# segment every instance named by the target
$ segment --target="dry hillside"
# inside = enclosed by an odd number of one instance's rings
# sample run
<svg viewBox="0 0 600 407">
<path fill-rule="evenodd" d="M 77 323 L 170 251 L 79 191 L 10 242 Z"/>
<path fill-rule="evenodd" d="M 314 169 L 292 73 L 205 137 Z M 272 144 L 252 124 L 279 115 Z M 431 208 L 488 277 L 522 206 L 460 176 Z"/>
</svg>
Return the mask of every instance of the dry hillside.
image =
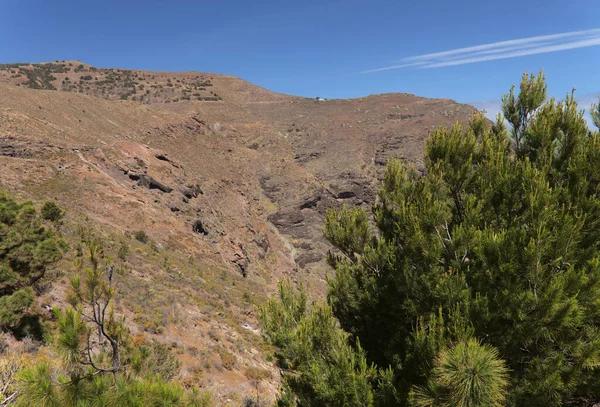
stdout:
<svg viewBox="0 0 600 407">
<path fill-rule="evenodd" d="M 444 99 L 428 99 L 406 94 L 385 94 L 349 100 L 319 100 L 276 94 L 232 76 L 193 72 L 172 73 L 96 68 L 73 60 L 44 64 L 9 64 L 0 66 L 0 179 L 2 186 L 27 198 L 55 200 L 69 212 L 64 227 L 65 236 L 75 243 L 76 224 L 89 223 L 102 234 L 112 252 L 125 242 L 132 249 L 119 282 L 120 304 L 127 314 L 133 332 L 141 338 L 157 338 L 173 347 L 183 364 L 182 380 L 209 388 L 220 402 L 234 404 L 252 388 L 243 374 L 247 366 L 260 366 L 272 370 L 268 349 L 261 342 L 256 320 L 256 306 L 272 292 L 279 279 L 286 277 L 305 284 L 315 293 L 323 293 L 327 268 L 323 259 L 328 247 L 322 236 L 324 209 L 341 204 L 372 205 L 387 158 L 397 155 L 418 165 L 427 132 L 437 126 L 466 120 L 475 109 Z M 66 282 L 65 277 L 45 293 L 39 306 L 62 304 Z M 274 369 L 271 382 L 263 384 L 264 393 L 274 394 L 278 375 Z M 147 243 L 139 242 L 132 236 L 142 230 L 150 237 Z M 69 258 L 60 266 L 69 269 Z"/>
</svg>

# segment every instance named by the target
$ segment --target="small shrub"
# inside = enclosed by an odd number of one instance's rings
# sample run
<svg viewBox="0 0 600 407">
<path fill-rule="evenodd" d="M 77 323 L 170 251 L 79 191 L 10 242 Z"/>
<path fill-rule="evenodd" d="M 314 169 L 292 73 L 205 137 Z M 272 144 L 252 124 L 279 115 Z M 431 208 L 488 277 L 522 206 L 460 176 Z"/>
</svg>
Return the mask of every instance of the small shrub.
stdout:
<svg viewBox="0 0 600 407">
<path fill-rule="evenodd" d="M 55 222 L 61 219 L 64 214 L 62 210 L 52 201 L 48 201 L 44 203 L 41 209 L 41 214 L 43 219 Z"/>
<path fill-rule="evenodd" d="M 130 251 L 130 247 L 129 246 L 126 242 L 122 242 L 119 248 L 118 253 L 118 258 L 123 261 L 125 261 L 129 255 Z"/>
<path fill-rule="evenodd" d="M 237 358 L 231 353 L 225 349 L 221 349 L 219 352 L 220 357 L 224 368 L 228 370 L 233 370 L 237 361 Z"/>
<path fill-rule="evenodd" d="M 179 371 L 181 364 L 173 354 L 169 351 L 168 347 L 158 341 L 154 340 L 148 345 L 141 345 L 133 350 L 132 363 L 133 370 L 138 373 L 147 372 L 160 377 L 164 380 L 168 381 L 176 377 Z"/>
<path fill-rule="evenodd" d="M 134 238 L 140 242 L 145 244 L 149 242 L 149 238 L 145 231 L 141 230 L 134 232 Z"/>
</svg>

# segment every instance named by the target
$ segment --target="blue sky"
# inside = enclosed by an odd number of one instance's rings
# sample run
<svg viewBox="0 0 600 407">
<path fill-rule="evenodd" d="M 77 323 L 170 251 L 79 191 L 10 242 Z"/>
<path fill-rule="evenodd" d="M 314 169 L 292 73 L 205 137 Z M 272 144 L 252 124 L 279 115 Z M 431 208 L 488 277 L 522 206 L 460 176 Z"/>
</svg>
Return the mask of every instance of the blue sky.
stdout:
<svg viewBox="0 0 600 407">
<path fill-rule="evenodd" d="M 78 59 L 96 66 L 176 71 L 197 70 L 235 75 L 274 91 L 313 97 L 342 98 L 389 92 L 404 92 L 431 97 L 447 97 L 460 101 L 489 106 L 518 81 L 523 71 L 537 72 L 542 67 L 549 81 L 551 94 L 562 97 L 575 86 L 580 97 L 591 101 L 600 89 L 600 0 L 503 0 L 408 1 L 358 0 L 249 1 L 245 0 L 192 1 L 114 0 L 94 1 L 0 0 L 0 62 Z M 396 65 L 411 65 L 400 68 L 366 72 Z M 451 52 L 456 49 L 485 46 L 461 52 Z M 497 45 L 493 43 L 525 39 Z"/>
</svg>

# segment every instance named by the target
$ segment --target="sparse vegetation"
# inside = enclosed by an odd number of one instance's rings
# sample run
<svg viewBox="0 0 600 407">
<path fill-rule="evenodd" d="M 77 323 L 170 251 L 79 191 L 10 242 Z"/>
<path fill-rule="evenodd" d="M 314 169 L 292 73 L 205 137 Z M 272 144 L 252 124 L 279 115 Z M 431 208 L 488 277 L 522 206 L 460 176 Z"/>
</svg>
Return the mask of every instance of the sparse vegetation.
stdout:
<svg viewBox="0 0 600 407">
<path fill-rule="evenodd" d="M 228 350 L 224 348 L 220 348 L 219 353 L 222 363 L 223 368 L 224 368 L 228 370 L 233 370 L 236 365 L 237 362 L 237 358 L 230 352 Z"/>
<path fill-rule="evenodd" d="M 187 391 L 173 380 L 179 368 L 179 363 L 164 345 L 154 341 L 151 346 L 141 345 L 139 339 L 134 347 L 124 318 L 116 318 L 114 305 L 116 268 L 109 263 L 102 265 L 104 249 L 92 232 L 88 232 L 84 244 L 88 256 L 89 267 L 85 268 L 83 259 L 79 258 L 80 272 L 86 276 L 82 281 L 77 275 L 71 279 L 71 290 L 68 299 L 72 307 L 62 311 L 54 309 L 57 327 L 56 338 L 52 341 L 62 361 L 43 361 L 26 365 L 21 362 L 12 364 L 0 364 L 0 373 L 10 375 L 10 380 L 2 395 L 5 401 L 16 400 L 16 405 L 29 406 L 37 405 L 54 406 L 76 406 L 100 404 L 106 406 L 144 405 L 195 406 L 210 406 L 210 395 L 195 391 Z M 126 373 L 125 366 L 130 367 Z"/>
<path fill-rule="evenodd" d="M 205 93 L 207 87 L 213 86 L 210 79 L 198 76 L 194 76 L 187 79 L 166 78 L 165 82 L 150 84 L 149 80 L 157 77 L 146 77 L 134 71 L 109 69 L 91 67 L 87 68 L 81 63 L 73 69 L 74 77 L 68 77 L 63 74 L 71 71 L 72 63 L 57 62 L 55 63 L 31 64 L 22 63 L 10 64 L 0 64 L 0 70 L 6 70 L 15 79 L 23 76 L 28 79 L 22 85 L 37 89 L 55 90 L 54 81 L 60 81 L 60 90 L 64 91 L 82 93 L 110 99 L 131 100 L 147 103 L 152 101 L 159 102 L 173 102 L 181 100 L 192 100 L 192 89 Z M 208 101 L 218 101 L 223 99 L 212 91 L 207 94 L 197 92 L 193 95 L 195 100 Z M 158 92 L 154 93 L 146 87 L 157 89 L 163 89 L 165 84 L 168 90 L 168 95 L 162 95 Z M 146 95 L 150 96 L 154 100 L 135 96 L 138 90 Z M 93 72 L 94 74 L 81 75 L 85 71 Z M 21 82 L 15 85 L 20 86 Z"/>
</svg>

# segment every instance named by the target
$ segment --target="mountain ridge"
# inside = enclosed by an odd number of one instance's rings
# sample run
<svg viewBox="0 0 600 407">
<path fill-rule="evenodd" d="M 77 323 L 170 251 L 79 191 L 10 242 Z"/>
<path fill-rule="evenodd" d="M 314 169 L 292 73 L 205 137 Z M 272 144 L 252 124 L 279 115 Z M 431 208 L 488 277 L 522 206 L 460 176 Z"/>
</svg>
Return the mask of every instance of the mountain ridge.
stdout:
<svg viewBox="0 0 600 407">
<path fill-rule="evenodd" d="M 224 400 L 249 389 L 243 371 L 248 365 L 274 369 L 256 329 L 256 308 L 274 289 L 282 277 L 305 285 L 313 295 L 323 295 L 328 268 L 324 259 L 330 247 L 321 234 L 326 208 L 342 205 L 370 207 L 374 202 L 387 159 L 398 156 L 422 168 L 422 151 L 428 132 L 437 127 L 467 121 L 476 109 L 445 99 L 430 99 L 399 93 L 323 101 L 275 93 L 236 77 L 202 73 L 169 73 L 99 68 L 75 61 L 46 64 L 0 64 L 0 177 L 4 188 L 41 200 L 52 199 L 67 210 L 64 233 L 74 239 L 77 222 L 92 221 L 115 250 L 123 241 L 132 247 L 128 272 L 122 276 L 123 307 L 135 333 L 177 344 L 178 358 L 183 362 L 182 377 L 208 388 Z M 40 307 L 64 304 L 64 278 L 40 300 Z M 137 242 L 134 236 L 138 230 L 148 234 L 151 243 Z M 274 372 L 269 387 L 271 395 L 276 391 L 277 378 Z M 231 354 L 238 362 L 222 364 Z"/>
</svg>

